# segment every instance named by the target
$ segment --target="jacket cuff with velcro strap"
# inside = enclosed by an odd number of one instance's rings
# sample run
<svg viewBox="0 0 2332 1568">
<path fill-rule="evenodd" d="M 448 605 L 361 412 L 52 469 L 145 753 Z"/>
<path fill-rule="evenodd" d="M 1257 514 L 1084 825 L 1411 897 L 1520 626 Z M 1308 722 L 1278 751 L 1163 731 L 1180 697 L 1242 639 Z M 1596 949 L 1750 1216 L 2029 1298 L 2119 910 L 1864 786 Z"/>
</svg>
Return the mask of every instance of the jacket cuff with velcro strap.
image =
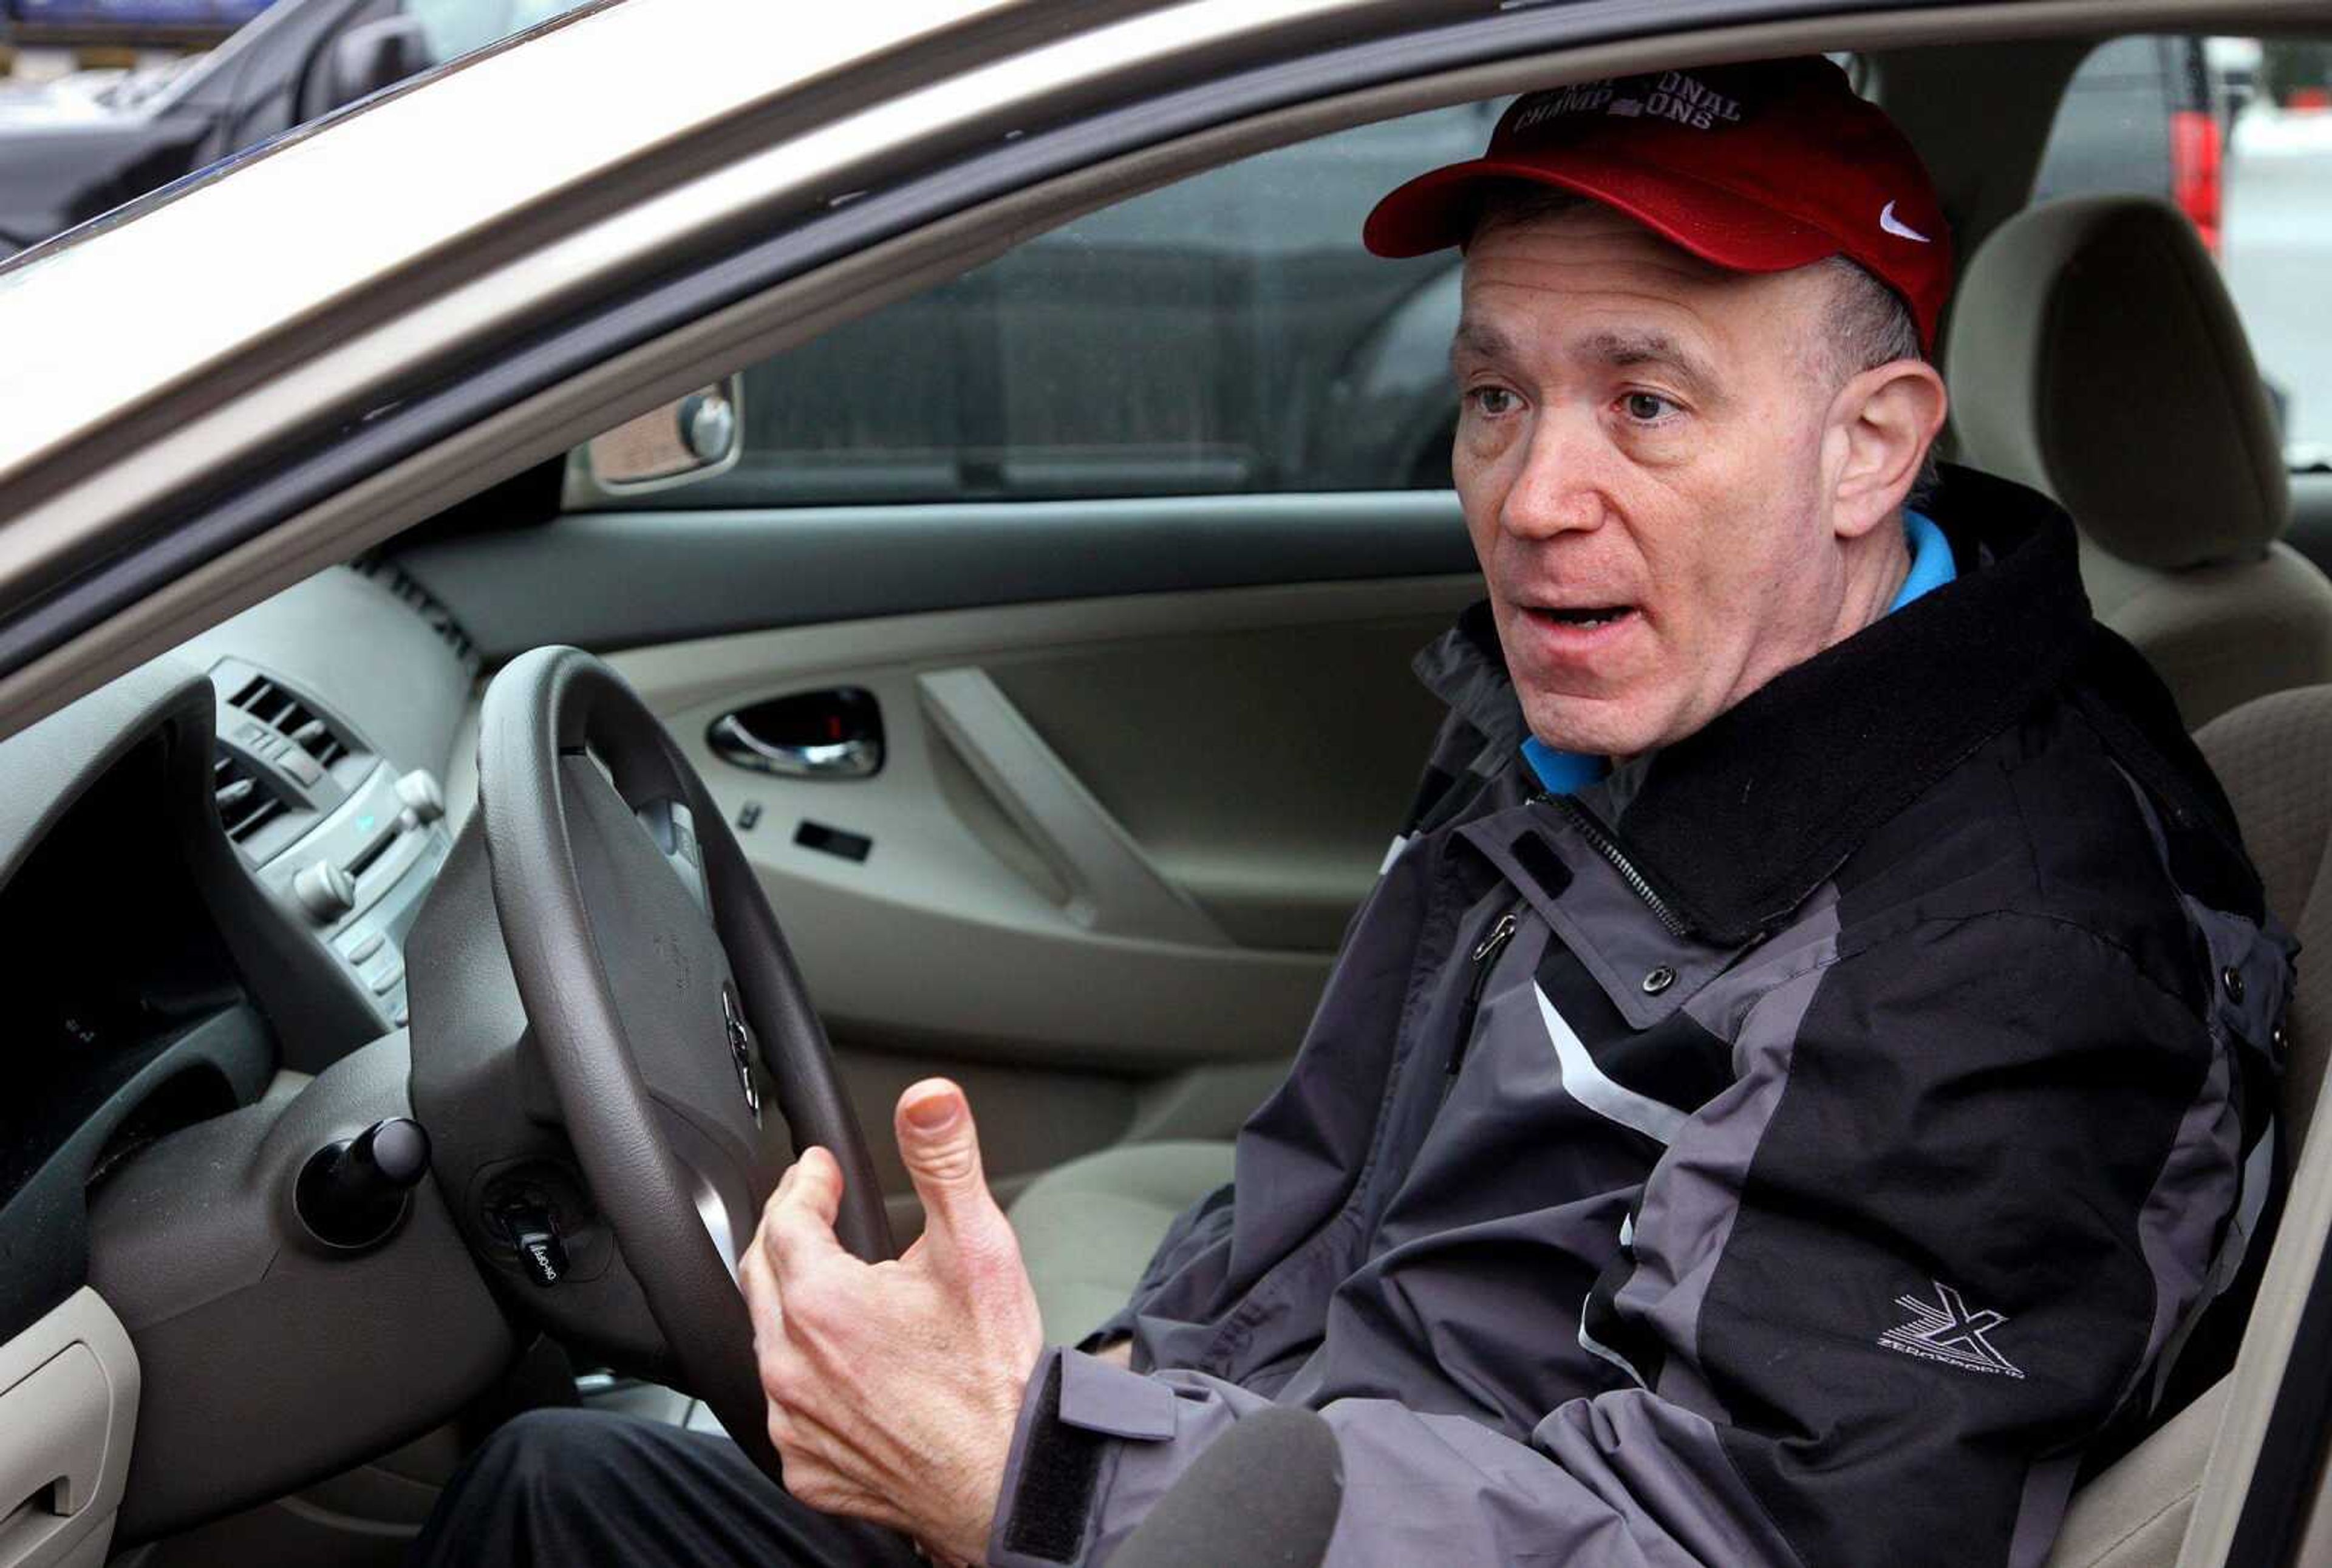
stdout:
<svg viewBox="0 0 2332 1568">
<path fill-rule="evenodd" d="M 1176 1437 L 1178 1407 L 1184 1402 L 1169 1384 L 1072 1349 L 1049 1349 L 1032 1372 L 1008 1461 L 986 1559 L 992 1568 L 1061 1568 L 1085 1563 L 1120 1442 L 1169 1442 Z"/>
</svg>

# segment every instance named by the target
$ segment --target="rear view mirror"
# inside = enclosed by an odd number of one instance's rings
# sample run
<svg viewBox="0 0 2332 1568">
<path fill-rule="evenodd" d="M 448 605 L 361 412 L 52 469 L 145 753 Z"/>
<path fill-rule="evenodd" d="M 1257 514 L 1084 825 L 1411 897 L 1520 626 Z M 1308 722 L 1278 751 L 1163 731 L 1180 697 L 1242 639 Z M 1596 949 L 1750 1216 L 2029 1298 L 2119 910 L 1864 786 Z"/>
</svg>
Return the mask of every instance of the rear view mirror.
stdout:
<svg viewBox="0 0 2332 1568">
<path fill-rule="evenodd" d="M 571 455 L 569 474 L 569 506 L 685 484 L 733 468 L 741 449 L 742 378 L 734 376 L 640 415 L 597 436 Z"/>
</svg>

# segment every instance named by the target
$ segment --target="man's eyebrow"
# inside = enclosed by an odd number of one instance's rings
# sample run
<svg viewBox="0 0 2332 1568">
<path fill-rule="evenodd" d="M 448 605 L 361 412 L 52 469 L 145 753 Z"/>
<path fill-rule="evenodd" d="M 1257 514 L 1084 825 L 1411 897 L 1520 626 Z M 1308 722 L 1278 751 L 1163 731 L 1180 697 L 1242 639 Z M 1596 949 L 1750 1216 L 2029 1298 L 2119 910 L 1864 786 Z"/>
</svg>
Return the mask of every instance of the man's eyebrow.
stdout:
<svg viewBox="0 0 2332 1568">
<path fill-rule="evenodd" d="M 1585 349 L 1605 363 L 1618 368 L 1649 364 L 1665 366 L 1705 391 L 1713 390 L 1716 378 L 1706 361 L 1672 337 L 1658 331 L 1607 331 L 1595 334 L 1586 341 Z"/>
<path fill-rule="evenodd" d="M 1717 377 L 1706 360 L 1672 336 L 1657 330 L 1604 330 L 1590 336 L 1578 343 L 1577 351 L 1617 368 L 1648 364 L 1666 367 L 1704 395 L 1714 395 Z M 1524 356 L 1515 339 L 1496 324 L 1476 319 L 1462 318 L 1451 339 L 1452 364 L 1468 356 L 1493 360 L 1517 360 Z"/>
<path fill-rule="evenodd" d="M 1453 360 L 1467 354 L 1492 359 L 1519 358 L 1514 339 L 1496 327 L 1476 319 L 1461 318 L 1453 336 L 1450 353 Z"/>
</svg>

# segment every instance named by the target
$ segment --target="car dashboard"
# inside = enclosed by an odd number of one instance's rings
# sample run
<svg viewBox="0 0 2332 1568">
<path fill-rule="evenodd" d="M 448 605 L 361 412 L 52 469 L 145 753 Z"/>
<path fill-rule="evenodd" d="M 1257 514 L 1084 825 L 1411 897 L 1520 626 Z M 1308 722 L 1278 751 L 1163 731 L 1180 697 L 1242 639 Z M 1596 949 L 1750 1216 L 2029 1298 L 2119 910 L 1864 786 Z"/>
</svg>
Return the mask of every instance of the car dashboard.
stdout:
<svg viewBox="0 0 2332 1568">
<path fill-rule="evenodd" d="M 402 943 L 453 844 L 443 782 L 475 702 L 479 659 L 451 617 L 390 561 L 330 569 L 0 743 L 0 953 L 11 1044 L 0 1057 L 0 1343 L 91 1281 L 90 1218 L 111 1176 L 170 1133 L 246 1108 L 407 1023 Z"/>
</svg>

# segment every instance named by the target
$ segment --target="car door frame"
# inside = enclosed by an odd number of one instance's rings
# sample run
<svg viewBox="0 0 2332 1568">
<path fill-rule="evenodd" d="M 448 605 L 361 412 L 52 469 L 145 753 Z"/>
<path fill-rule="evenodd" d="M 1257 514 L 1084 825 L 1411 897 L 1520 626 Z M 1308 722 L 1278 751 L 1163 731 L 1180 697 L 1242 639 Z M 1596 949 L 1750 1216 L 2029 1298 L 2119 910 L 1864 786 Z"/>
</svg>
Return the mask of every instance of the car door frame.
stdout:
<svg viewBox="0 0 2332 1568">
<path fill-rule="evenodd" d="M 337 343 L 287 361 L 312 374 L 288 405 L 252 368 L 285 357 L 282 340 L 257 345 L 150 404 L 122 444 L 94 432 L 13 467 L 43 527 L 0 564 L 0 729 L 13 730 L 229 612 L 703 379 L 992 254 L 1029 225 L 1056 223 L 1138 186 L 1350 121 L 1481 97 L 1528 79 L 1849 43 L 1898 47 L 1926 38 L 2079 27 L 2211 26 L 2214 16 L 2257 18 L 2260 7 L 2140 1 L 1933 7 L 1849 19 L 1835 14 L 1725 28 L 1792 8 L 1734 0 L 1691 0 L 1665 8 L 1654 36 L 1639 6 L 1588 3 L 1518 10 L 1386 33 L 1379 5 L 1274 7 L 1269 25 L 1202 0 L 1217 33 L 1152 35 L 1151 52 L 1062 81 L 1041 46 L 1001 63 L 1021 68 L 1020 90 L 978 113 L 895 97 L 884 133 L 904 139 L 921 118 L 932 132 L 902 168 L 892 140 L 803 153 L 745 190 L 718 186 L 736 122 L 709 133 L 615 211 L 597 206 L 555 237 L 597 226 L 606 261 L 577 313 L 546 324 L 523 297 L 550 239 L 517 256 L 487 245 L 443 266 L 378 279 L 350 319 L 406 335 L 393 361 L 336 359 Z M 2295 1529 L 2293 1495 L 2251 1485 L 2270 1435 L 2322 1430 L 2314 1388 L 2288 1374 L 2320 1358 L 2327 1316 L 2325 1229 L 2332 1219 L 2332 1141 L 2308 1152 L 2261 1297 L 2309 1320 L 2246 1335 L 2233 1408 L 2269 1413 L 2221 1434 L 2200 1496 L 2184 1560 L 2219 1563 L 2239 1543 Z M 658 200 L 691 193 L 701 239 L 680 255 L 623 240 L 622 225 Z M 215 418 L 239 408 L 252 426 L 231 464 L 169 445 L 159 417 Z M 500 288 L 470 314 L 432 309 L 461 280 Z M 772 213 L 794 222 L 745 242 L 716 221 Z M 805 221 L 800 202 L 823 176 L 874 179 L 828 192 Z M 1087 110 L 1047 130 L 1016 136 L 1040 110 Z M 1338 20 L 1358 41 L 1322 48 L 1314 28 Z M 1212 50 L 1252 50 L 1253 61 L 1228 76 Z M 682 266 L 684 276 L 643 275 L 644 259 Z M 1029 5 L 1027 18 L 1049 25 L 1066 7 Z M 1131 97 L 1120 107 L 1091 110 L 1094 92 Z M 497 236 L 506 247 L 528 234 L 522 223 Z M 2288 11 L 2322 21 L 2324 6 Z"/>
</svg>

